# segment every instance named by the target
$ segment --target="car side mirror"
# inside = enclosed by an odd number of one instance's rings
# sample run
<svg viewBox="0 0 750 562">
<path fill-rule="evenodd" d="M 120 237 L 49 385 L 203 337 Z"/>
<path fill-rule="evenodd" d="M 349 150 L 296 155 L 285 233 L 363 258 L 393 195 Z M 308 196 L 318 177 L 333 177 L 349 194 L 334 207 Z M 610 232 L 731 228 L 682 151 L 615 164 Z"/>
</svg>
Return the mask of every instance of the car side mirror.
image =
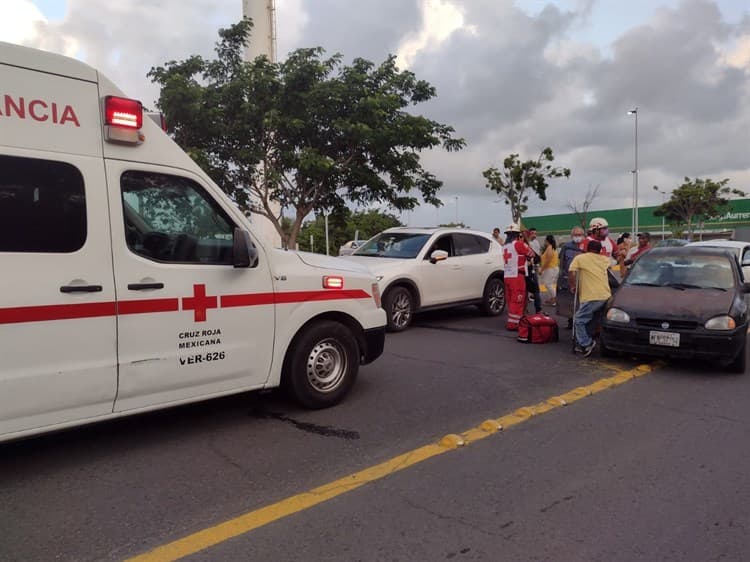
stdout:
<svg viewBox="0 0 750 562">
<path fill-rule="evenodd" d="M 233 266 L 236 268 L 255 268 L 258 264 L 258 252 L 250 237 L 249 233 L 242 228 L 236 227 L 233 234 Z"/>
<path fill-rule="evenodd" d="M 742 292 L 745 293 L 750 293 L 750 282 L 744 282 L 742 285 Z"/>
<path fill-rule="evenodd" d="M 448 258 L 448 253 L 444 250 L 434 250 L 430 255 L 430 263 L 434 264 L 440 261 L 442 261 Z"/>
</svg>

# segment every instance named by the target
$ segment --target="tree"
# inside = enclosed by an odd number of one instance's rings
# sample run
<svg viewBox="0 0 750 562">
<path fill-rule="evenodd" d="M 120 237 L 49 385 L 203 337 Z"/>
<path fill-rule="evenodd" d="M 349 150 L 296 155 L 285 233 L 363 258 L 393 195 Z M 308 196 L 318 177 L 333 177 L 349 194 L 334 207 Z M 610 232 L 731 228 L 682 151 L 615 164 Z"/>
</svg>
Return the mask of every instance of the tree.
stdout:
<svg viewBox="0 0 750 562">
<path fill-rule="evenodd" d="M 249 39 L 252 23 L 247 18 L 229 28 L 220 30 L 216 61 L 196 56 L 150 69 L 149 77 L 162 88 L 157 106 L 164 112 L 175 139 L 242 209 L 270 219 L 286 244 L 294 245 L 304 219 L 313 211 L 319 214 L 340 212 L 348 202 L 365 205 L 383 202 L 398 210 L 410 210 L 418 204 L 417 194 L 427 203 L 441 205 L 437 194 L 443 183 L 421 166 L 419 151 L 440 146 L 449 151 L 463 149 L 464 140 L 453 136 L 454 128 L 406 111 L 410 107 L 435 97 L 435 88 L 408 71 L 399 72 L 392 55 L 379 65 L 356 57 L 350 66 L 343 65 L 340 53 L 326 58 L 322 47 L 297 49 L 284 62 L 272 63 L 263 55 L 250 62 L 242 61 L 242 52 Z M 279 215 L 273 211 L 273 201 L 294 212 L 290 232 L 283 232 Z"/>
<path fill-rule="evenodd" d="M 491 167 L 483 172 L 483 176 L 487 180 L 486 187 L 501 196 L 510 207 L 513 222 L 520 223 L 522 216 L 528 208 L 527 204 L 530 193 L 536 194 L 542 201 L 546 200 L 547 179 L 571 176 L 568 168 L 553 167 L 551 163 L 554 159 L 553 152 L 550 147 L 546 147 L 541 152 L 537 159 L 521 162 L 518 154 L 511 154 L 504 159 L 502 171 L 495 167 Z"/>
<path fill-rule="evenodd" d="M 329 252 L 338 254 L 338 248 L 349 240 L 353 240 L 358 231 L 358 240 L 365 240 L 388 228 L 401 225 L 400 221 L 393 215 L 375 210 L 352 213 L 346 206 L 343 211 L 329 216 Z M 325 219 L 324 215 L 318 215 L 314 220 L 305 222 L 300 232 L 299 239 L 299 249 L 305 251 L 313 251 L 317 253 L 326 253 L 325 242 Z M 310 234 L 315 241 L 312 249 L 310 243 Z"/>
<path fill-rule="evenodd" d="M 579 205 L 576 201 L 568 201 L 567 207 L 576 215 L 580 225 L 584 230 L 584 232 L 588 230 L 588 213 L 595 198 L 597 197 L 600 186 L 599 184 L 595 188 L 589 187 L 583 202 Z"/>
<path fill-rule="evenodd" d="M 729 178 L 718 181 L 697 178 L 693 180 L 685 176 L 683 184 L 672 191 L 670 199 L 657 208 L 654 212 L 654 216 L 663 217 L 667 220 L 676 224 L 686 226 L 688 239 L 692 239 L 695 219 L 701 222 L 719 216 L 728 203 L 730 195 L 744 196 L 745 192 L 729 187 Z"/>
</svg>

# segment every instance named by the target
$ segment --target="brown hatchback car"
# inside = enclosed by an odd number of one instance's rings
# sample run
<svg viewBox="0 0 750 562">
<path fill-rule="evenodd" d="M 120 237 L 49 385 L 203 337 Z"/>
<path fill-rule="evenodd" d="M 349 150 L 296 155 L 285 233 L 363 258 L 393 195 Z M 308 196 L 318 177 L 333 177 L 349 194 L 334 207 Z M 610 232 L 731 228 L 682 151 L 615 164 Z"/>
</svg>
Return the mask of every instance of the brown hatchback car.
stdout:
<svg viewBox="0 0 750 562">
<path fill-rule="evenodd" d="M 700 358 L 718 361 L 732 372 L 744 373 L 745 369 L 748 322 L 748 303 L 750 299 L 750 284 L 744 281 L 737 259 L 731 252 L 722 249 L 684 246 L 654 248 L 639 258 L 620 287 L 607 304 L 602 322 L 600 345 L 602 356 L 608 356 L 621 352 L 672 357 Z"/>
</svg>

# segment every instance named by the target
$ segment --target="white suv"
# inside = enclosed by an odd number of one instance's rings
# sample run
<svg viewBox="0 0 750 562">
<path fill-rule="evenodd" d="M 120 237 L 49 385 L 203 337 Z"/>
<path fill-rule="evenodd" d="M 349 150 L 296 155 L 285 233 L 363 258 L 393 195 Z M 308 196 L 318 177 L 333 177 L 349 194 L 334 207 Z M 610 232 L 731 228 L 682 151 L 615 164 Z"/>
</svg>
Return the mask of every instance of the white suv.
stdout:
<svg viewBox="0 0 750 562">
<path fill-rule="evenodd" d="M 502 313 L 505 306 L 502 247 L 487 233 L 458 228 L 420 228 L 396 227 L 384 231 L 364 243 L 351 255 L 343 258 L 365 264 L 378 279 L 383 305 L 386 311 L 389 331 L 402 331 L 410 325 L 415 312 L 438 308 L 477 304 L 484 314 L 496 316 Z"/>
</svg>

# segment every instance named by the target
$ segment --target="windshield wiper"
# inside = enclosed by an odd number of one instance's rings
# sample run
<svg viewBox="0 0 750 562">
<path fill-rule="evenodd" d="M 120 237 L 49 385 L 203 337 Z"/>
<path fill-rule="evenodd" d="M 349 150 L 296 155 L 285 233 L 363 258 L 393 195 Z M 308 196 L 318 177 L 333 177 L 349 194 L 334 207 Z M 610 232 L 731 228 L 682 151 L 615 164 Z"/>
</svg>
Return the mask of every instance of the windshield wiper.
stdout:
<svg viewBox="0 0 750 562">
<path fill-rule="evenodd" d="M 681 283 L 667 283 L 663 286 L 667 286 L 682 290 L 687 289 L 698 289 L 705 288 L 698 285 L 693 284 Z"/>
<path fill-rule="evenodd" d="M 628 285 L 637 286 L 646 286 L 657 287 L 662 285 L 660 285 L 655 283 L 645 282 L 629 282 Z"/>
</svg>

